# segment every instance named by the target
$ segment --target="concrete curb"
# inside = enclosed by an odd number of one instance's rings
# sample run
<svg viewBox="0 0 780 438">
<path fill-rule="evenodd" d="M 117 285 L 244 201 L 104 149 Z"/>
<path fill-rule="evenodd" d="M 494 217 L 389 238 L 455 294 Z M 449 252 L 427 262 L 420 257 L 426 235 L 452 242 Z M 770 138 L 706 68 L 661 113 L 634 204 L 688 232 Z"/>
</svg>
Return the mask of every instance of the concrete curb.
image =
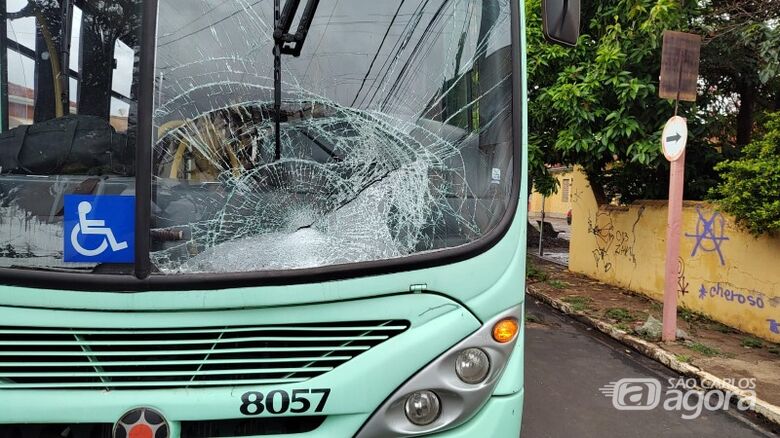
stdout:
<svg viewBox="0 0 780 438">
<path fill-rule="evenodd" d="M 648 357 L 687 377 L 694 377 L 706 387 L 731 392 L 742 400 L 750 399 L 752 397 L 747 392 L 730 384 L 722 379 L 695 366 L 677 360 L 675 355 L 654 344 L 629 334 L 609 324 L 576 311 L 568 304 L 534 289 L 533 284 L 529 284 L 527 290 L 528 295 L 586 324 L 595 328 L 614 339 Z M 780 425 L 780 407 L 776 406 L 761 399 L 755 398 L 755 406 L 750 410 L 774 424 Z"/>
</svg>

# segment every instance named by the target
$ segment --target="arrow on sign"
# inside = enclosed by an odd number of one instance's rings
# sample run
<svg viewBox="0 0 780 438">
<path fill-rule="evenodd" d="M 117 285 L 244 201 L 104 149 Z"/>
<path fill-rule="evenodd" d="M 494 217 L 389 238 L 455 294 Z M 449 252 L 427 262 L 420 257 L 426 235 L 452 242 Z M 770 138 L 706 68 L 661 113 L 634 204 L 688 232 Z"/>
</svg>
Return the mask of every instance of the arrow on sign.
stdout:
<svg viewBox="0 0 780 438">
<path fill-rule="evenodd" d="M 688 132 L 686 120 L 679 116 L 675 116 L 668 121 L 665 126 L 661 137 L 662 143 L 662 147 L 665 157 L 670 161 L 675 161 L 680 158 L 686 147 L 688 138 Z"/>
</svg>

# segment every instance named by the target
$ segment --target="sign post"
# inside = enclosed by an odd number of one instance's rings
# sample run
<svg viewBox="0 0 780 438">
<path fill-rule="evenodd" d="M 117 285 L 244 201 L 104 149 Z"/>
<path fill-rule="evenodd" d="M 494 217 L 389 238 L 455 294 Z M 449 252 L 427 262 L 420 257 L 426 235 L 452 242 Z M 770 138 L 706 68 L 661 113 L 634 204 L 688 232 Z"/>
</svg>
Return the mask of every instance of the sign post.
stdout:
<svg viewBox="0 0 780 438">
<path fill-rule="evenodd" d="M 666 342 L 672 342 L 676 339 L 677 307 L 677 262 L 680 252 L 680 242 L 682 223 L 682 213 L 685 161 L 685 152 L 688 134 L 686 120 L 676 115 L 667 124 L 662 135 L 663 150 L 666 157 L 671 162 L 670 171 L 669 202 L 666 243 L 667 247 L 666 257 L 662 339 Z"/>
<path fill-rule="evenodd" d="M 682 32 L 666 31 L 664 35 L 659 94 L 661 98 L 675 99 L 675 115 L 667 122 L 662 135 L 662 147 L 664 155 L 670 162 L 670 179 L 668 217 L 666 243 L 667 249 L 666 253 L 662 340 L 666 342 L 675 342 L 677 327 L 677 271 L 680 248 L 685 162 L 685 153 L 688 136 L 687 121 L 677 115 L 680 100 L 695 102 L 697 97 L 698 75 L 700 56 L 701 36 Z"/>
</svg>

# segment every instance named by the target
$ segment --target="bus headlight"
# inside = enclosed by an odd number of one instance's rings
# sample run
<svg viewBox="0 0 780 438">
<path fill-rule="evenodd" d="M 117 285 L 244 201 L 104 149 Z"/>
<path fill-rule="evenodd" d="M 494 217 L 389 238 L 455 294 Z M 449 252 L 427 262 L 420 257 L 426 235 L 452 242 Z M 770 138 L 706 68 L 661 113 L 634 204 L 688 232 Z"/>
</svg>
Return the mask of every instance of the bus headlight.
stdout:
<svg viewBox="0 0 780 438">
<path fill-rule="evenodd" d="M 486 353 L 482 350 L 478 348 L 470 348 L 460 352 L 456 360 L 456 372 L 458 376 L 464 383 L 473 384 L 481 383 L 487 376 L 490 370 L 490 361 Z"/>
<path fill-rule="evenodd" d="M 419 371 L 393 393 L 373 414 L 357 434 L 357 438 L 391 438 L 417 436 L 446 430 L 459 426 L 473 417 L 482 407 L 493 393 L 514 349 L 519 329 L 522 325 L 523 305 L 521 304 L 499 314 L 485 323 L 476 331 L 443 353 Z M 511 321 L 518 327 L 508 336 L 494 337 L 494 328 L 502 321 Z"/>
<path fill-rule="evenodd" d="M 409 421 L 419 426 L 424 426 L 430 424 L 439 417 L 441 405 L 438 397 L 433 391 L 424 390 L 411 393 L 405 402 L 405 414 Z"/>
</svg>

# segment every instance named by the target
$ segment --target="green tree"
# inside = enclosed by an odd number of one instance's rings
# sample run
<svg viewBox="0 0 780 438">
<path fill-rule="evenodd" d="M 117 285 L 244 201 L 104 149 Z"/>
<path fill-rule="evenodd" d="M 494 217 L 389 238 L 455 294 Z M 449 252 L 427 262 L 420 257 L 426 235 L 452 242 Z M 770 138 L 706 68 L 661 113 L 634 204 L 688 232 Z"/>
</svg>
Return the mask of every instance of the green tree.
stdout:
<svg viewBox="0 0 780 438">
<path fill-rule="evenodd" d="M 582 165 L 601 203 L 607 200 L 606 169 L 627 169 L 636 164 L 648 169 L 660 164 L 659 130 L 663 123 L 674 111 L 670 102 L 656 98 L 663 30 L 670 28 L 681 28 L 685 23 L 685 13 L 678 0 L 611 0 L 584 3 L 582 21 L 583 33 L 576 48 L 569 50 L 544 44 L 541 36 L 538 0 L 528 2 L 529 30 L 529 81 L 531 85 L 529 109 L 532 147 L 542 151 L 548 161 Z"/>
<path fill-rule="evenodd" d="M 660 152 L 660 129 L 674 111 L 674 103 L 658 98 L 658 82 L 663 31 L 668 29 L 694 32 L 704 36 L 701 85 L 697 104 L 681 103 L 680 114 L 688 119 L 691 134 L 686 160 L 686 199 L 703 199 L 710 188 L 721 182 L 714 165 L 726 158 L 734 158 L 756 129 L 756 114 L 775 109 L 780 102 L 778 74 L 780 70 L 780 29 L 777 25 L 780 3 L 748 0 L 607 0 L 583 3 L 582 35 L 576 48 L 572 50 L 546 44 L 542 36 L 538 0 L 527 3 L 530 140 L 532 175 L 536 178 L 544 177 L 543 163 L 583 166 L 600 203 L 616 197 L 627 203 L 638 198 L 666 198 L 668 188 L 668 163 Z"/>
<path fill-rule="evenodd" d="M 765 135 L 744 148 L 744 156 L 737 160 L 725 161 L 717 165 L 716 170 L 723 172 L 723 182 L 712 191 L 712 196 L 725 211 L 735 216 L 737 223 L 755 235 L 780 232 L 780 111 L 768 115 Z"/>
<path fill-rule="evenodd" d="M 697 13 L 698 19 L 691 22 L 691 30 L 703 36 L 701 75 L 706 92 L 700 96 L 710 110 L 708 115 L 711 120 L 720 122 L 720 131 L 711 130 L 729 138 L 725 145 L 741 147 L 750 143 L 756 126 L 756 116 L 768 111 L 780 110 L 780 28 L 776 25 L 780 15 L 780 2 L 761 0 L 709 0 Z M 718 117 L 718 113 L 727 113 L 728 117 Z"/>
</svg>

